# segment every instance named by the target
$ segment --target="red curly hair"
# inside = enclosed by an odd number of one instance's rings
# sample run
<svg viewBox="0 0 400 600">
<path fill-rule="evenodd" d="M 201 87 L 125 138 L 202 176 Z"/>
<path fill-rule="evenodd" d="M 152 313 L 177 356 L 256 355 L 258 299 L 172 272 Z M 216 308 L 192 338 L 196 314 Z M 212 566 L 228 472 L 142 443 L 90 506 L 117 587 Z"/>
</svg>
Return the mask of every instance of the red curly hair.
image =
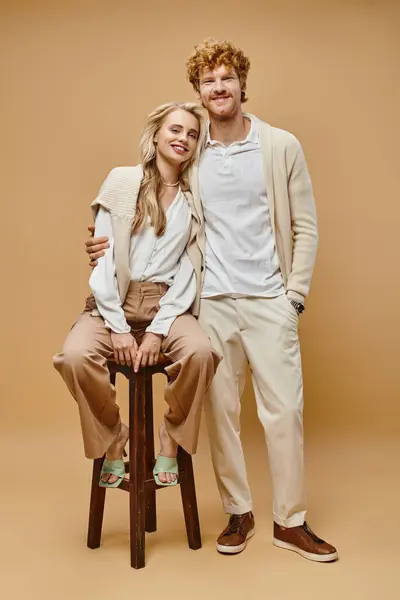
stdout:
<svg viewBox="0 0 400 600">
<path fill-rule="evenodd" d="M 241 89 L 241 102 L 243 103 L 248 100 L 245 93 L 247 81 L 247 77 L 250 67 L 250 59 L 246 57 L 241 49 L 237 48 L 229 41 L 220 41 L 208 38 L 202 44 L 196 45 L 194 51 L 189 58 L 186 64 L 187 68 L 187 75 L 189 80 L 196 92 L 199 92 L 201 72 L 205 69 L 212 70 L 222 65 L 235 70 L 239 78 Z"/>
</svg>

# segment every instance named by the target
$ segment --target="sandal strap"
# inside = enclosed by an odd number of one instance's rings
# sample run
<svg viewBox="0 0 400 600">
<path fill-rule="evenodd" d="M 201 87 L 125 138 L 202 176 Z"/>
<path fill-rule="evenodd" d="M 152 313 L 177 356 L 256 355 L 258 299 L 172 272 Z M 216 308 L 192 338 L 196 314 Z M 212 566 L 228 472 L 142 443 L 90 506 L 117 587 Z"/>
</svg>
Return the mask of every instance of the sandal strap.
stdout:
<svg viewBox="0 0 400 600">
<path fill-rule="evenodd" d="M 154 474 L 163 473 L 167 473 L 179 475 L 179 469 L 178 465 L 177 458 L 166 457 L 161 455 L 160 454 L 157 458 L 155 466 L 153 472 Z"/>
<path fill-rule="evenodd" d="M 112 461 L 105 459 L 102 466 L 101 475 L 108 474 L 116 475 L 121 478 L 124 478 L 126 473 L 125 468 L 125 464 L 123 460 L 119 459 Z"/>
</svg>

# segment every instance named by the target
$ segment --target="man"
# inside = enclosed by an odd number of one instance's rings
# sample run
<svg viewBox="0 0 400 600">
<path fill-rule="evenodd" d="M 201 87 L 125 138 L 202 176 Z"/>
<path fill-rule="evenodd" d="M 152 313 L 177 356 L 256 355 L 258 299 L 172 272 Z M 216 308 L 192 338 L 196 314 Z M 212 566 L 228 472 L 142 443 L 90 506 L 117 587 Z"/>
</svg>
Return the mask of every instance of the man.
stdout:
<svg viewBox="0 0 400 600">
<path fill-rule="evenodd" d="M 240 398 L 243 391 L 246 365 L 250 365 L 259 418 L 264 428 L 268 446 L 273 486 L 274 544 L 316 562 L 328 562 L 339 558 L 336 549 L 315 535 L 305 521 L 305 499 L 303 465 L 303 429 L 302 425 L 303 393 L 301 363 L 298 333 L 298 319 L 309 291 L 318 240 L 314 198 L 305 160 L 300 144 L 292 134 L 273 127 L 242 111 L 242 105 L 246 100 L 246 85 L 250 62 L 240 49 L 225 41 L 208 40 L 196 47 L 187 64 L 188 77 L 209 116 L 209 128 L 204 152 L 198 166 L 192 170 L 190 183 L 194 201 L 201 218 L 201 232 L 198 239 L 206 256 L 199 321 L 223 359 L 209 391 L 205 407 L 214 470 L 224 509 L 230 516 L 228 525 L 218 538 L 217 550 L 225 554 L 234 554 L 242 551 L 255 530 L 251 499 L 240 436 Z M 102 254 L 106 239 L 91 239 L 86 243 L 93 264 Z"/>
</svg>

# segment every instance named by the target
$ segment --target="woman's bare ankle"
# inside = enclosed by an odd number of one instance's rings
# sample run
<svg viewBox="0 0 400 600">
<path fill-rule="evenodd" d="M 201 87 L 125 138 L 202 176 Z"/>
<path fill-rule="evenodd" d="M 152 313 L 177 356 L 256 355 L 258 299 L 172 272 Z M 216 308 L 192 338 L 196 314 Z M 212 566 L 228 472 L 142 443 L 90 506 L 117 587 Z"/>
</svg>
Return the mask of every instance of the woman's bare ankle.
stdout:
<svg viewBox="0 0 400 600">
<path fill-rule="evenodd" d="M 109 460 L 117 460 L 122 458 L 125 446 L 129 438 L 129 430 L 127 426 L 122 423 L 121 428 L 116 438 L 112 444 L 111 444 L 106 453 L 106 458 Z"/>
<path fill-rule="evenodd" d="M 159 426 L 160 450 L 160 455 L 171 458 L 175 458 L 177 456 L 178 444 L 171 437 L 168 433 L 164 423 Z"/>
</svg>

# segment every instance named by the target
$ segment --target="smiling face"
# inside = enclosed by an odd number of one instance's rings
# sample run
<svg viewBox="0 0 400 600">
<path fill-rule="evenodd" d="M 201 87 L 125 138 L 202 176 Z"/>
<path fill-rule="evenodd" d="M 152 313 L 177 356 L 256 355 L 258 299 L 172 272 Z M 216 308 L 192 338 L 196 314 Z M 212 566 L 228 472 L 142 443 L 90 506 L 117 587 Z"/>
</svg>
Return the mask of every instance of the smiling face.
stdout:
<svg viewBox="0 0 400 600">
<path fill-rule="evenodd" d="M 205 69 L 200 73 L 199 86 L 199 98 L 211 117 L 220 120 L 230 119 L 241 110 L 241 98 L 242 92 L 239 78 L 234 68 L 222 64 L 212 70 Z"/>
<path fill-rule="evenodd" d="M 168 114 L 154 138 L 156 145 L 156 154 L 168 162 L 180 165 L 184 162 L 188 161 L 193 155 L 196 149 L 200 131 L 200 127 L 198 119 L 191 113 L 182 109 L 177 109 Z"/>
</svg>

